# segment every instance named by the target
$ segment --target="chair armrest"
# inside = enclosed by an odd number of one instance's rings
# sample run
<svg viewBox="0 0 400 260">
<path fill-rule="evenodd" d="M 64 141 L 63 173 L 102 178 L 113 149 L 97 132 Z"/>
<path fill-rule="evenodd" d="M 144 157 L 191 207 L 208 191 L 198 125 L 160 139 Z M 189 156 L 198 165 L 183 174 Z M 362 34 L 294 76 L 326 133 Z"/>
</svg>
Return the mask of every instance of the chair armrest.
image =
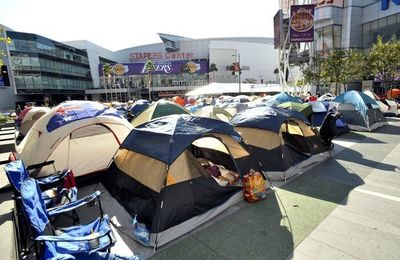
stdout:
<svg viewBox="0 0 400 260">
<path fill-rule="evenodd" d="M 88 241 L 96 239 L 98 239 L 107 235 L 111 232 L 111 228 L 109 228 L 105 230 L 102 230 L 102 232 L 98 232 L 85 236 L 78 237 L 70 236 L 66 234 L 60 235 L 61 236 L 45 235 L 39 236 L 34 239 L 37 241 L 52 241 L 65 242 L 84 241 Z"/>
<path fill-rule="evenodd" d="M 40 168 L 48 165 L 54 164 L 54 160 L 49 160 L 51 161 L 48 161 L 40 163 L 27 166 L 26 168 L 28 171 L 34 169 Z"/>
<path fill-rule="evenodd" d="M 68 170 L 64 170 L 60 172 L 56 172 L 50 175 L 43 177 L 35 178 L 38 182 L 39 185 L 46 185 L 50 184 L 63 180 L 67 176 Z"/>
<path fill-rule="evenodd" d="M 92 201 L 99 197 L 101 193 L 100 191 L 95 191 L 94 193 L 90 195 L 76 201 L 66 204 L 65 205 L 49 209 L 48 208 L 47 214 L 48 212 L 49 217 L 52 217 L 59 214 L 63 213 L 68 212 L 75 209 L 87 204 Z"/>
</svg>

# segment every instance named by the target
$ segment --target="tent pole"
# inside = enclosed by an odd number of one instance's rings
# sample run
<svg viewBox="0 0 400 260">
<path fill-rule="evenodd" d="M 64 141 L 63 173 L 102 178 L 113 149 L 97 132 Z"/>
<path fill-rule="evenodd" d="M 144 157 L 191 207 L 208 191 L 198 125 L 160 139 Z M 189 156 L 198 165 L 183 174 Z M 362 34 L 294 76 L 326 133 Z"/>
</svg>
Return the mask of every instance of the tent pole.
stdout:
<svg viewBox="0 0 400 260">
<path fill-rule="evenodd" d="M 154 252 L 157 250 L 158 246 L 158 234 L 160 227 L 162 215 L 162 211 L 164 202 L 165 196 L 167 189 L 167 179 L 170 165 L 167 165 L 165 173 L 164 185 L 164 189 L 165 189 L 161 197 L 160 210 L 157 226 L 157 231 L 156 235 L 155 244 L 153 252 Z"/>
</svg>

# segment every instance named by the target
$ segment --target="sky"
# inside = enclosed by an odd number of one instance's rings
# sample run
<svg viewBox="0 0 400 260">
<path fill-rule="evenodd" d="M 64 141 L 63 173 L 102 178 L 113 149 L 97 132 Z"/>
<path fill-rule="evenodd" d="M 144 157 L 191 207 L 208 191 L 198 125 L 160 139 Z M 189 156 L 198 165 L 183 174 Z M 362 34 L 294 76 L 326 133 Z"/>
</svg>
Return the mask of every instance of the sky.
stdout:
<svg viewBox="0 0 400 260">
<path fill-rule="evenodd" d="M 195 39 L 217 37 L 273 37 L 273 18 L 279 7 L 279 0 L 201 0 L 197 1 L 171 0 L 70 0 L 0 0 L 0 23 L 16 31 L 35 33 L 57 41 L 86 40 L 113 51 L 136 46 L 162 42 L 156 33 L 164 33 L 182 36 Z"/>
</svg>

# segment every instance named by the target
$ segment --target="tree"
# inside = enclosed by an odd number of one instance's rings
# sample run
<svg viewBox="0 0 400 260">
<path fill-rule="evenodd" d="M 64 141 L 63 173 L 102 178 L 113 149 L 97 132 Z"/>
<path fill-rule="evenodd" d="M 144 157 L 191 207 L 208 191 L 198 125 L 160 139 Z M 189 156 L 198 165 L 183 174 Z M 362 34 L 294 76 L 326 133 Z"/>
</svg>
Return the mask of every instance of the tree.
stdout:
<svg viewBox="0 0 400 260">
<path fill-rule="evenodd" d="M 105 88 L 106 103 L 107 102 L 108 102 L 107 88 L 107 84 L 110 83 L 111 85 L 110 79 L 111 81 L 112 70 L 112 66 L 109 64 L 107 63 L 102 66 L 103 76 L 103 84 Z M 111 88 L 110 86 L 110 91 L 112 91 Z M 107 81 L 108 78 L 108 83 Z"/>
<path fill-rule="evenodd" d="M 155 69 L 155 67 L 152 61 L 150 59 L 146 62 L 145 66 L 145 70 L 147 73 L 146 80 L 148 85 L 149 99 L 150 103 L 152 100 L 151 92 L 152 90 L 152 73 Z"/>
<path fill-rule="evenodd" d="M 311 84 L 316 86 L 316 91 L 318 94 L 321 84 L 324 80 L 323 73 L 323 65 L 325 61 L 323 57 L 319 55 L 314 56 L 316 57 L 312 57 L 302 71 L 304 79 L 304 83 L 306 83 Z"/>
<path fill-rule="evenodd" d="M 6 37 L 5 34 L 5 30 L 0 25 L 0 42 L 1 42 L 7 45 L 10 44 L 11 44 L 12 41 L 10 37 Z M 0 50 L 0 66 L 4 65 L 3 59 L 6 55 L 5 50 L 1 49 Z"/>
<path fill-rule="evenodd" d="M 215 80 L 215 72 L 219 71 L 218 70 L 217 67 L 215 63 L 211 63 L 209 69 L 209 73 L 212 73 L 213 75 L 213 80 Z"/>
<path fill-rule="evenodd" d="M 347 52 L 346 63 L 346 77 L 347 77 L 346 81 L 349 82 L 356 80 L 361 80 L 365 78 L 367 78 L 370 73 L 370 67 L 368 66 L 367 59 L 366 55 L 360 52 L 354 50 L 350 50 Z"/>
<path fill-rule="evenodd" d="M 340 84 L 345 85 L 347 82 L 347 67 L 346 63 L 347 55 L 347 51 L 343 49 L 335 49 L 329 53 L 325 60 L 322 64 L 322 74 L 324 79 L 328 82 L 335 82 L 335 95 L 338 95 L 338 85 Z"/>
<path fill-rule="evenodd" d="M 389 82 L 396 80 L 399 76 L 398 68 L 400 67 L 400 42 L 393 37 L 389 42 L 384 43 L 381 37 L 379 36 L 376 43 L 374 43 L 369 55 L 368 59 L 372 74 L 376 77 L 375 78 L 381 80 L 382 86 L 386 87 Z"/>
</svg>

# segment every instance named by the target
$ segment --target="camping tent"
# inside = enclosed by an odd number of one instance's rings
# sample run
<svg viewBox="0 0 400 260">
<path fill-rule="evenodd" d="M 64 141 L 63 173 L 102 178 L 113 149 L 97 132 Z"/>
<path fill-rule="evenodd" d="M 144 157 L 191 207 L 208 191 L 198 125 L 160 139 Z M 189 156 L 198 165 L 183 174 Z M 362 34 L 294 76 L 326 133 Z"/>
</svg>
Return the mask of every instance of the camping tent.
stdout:
<svg viewBox="0 0 400 260">
<path fill-rule="evenodd" d="M 362 92 L 373 99 L 374 99 L 379 106 L 380 109 L 384 115 L 384 116 L 391 117 L 396 117 L 397 115 L 397 103 L 396 105 L 395 101 L 386 99 L 380 99 L 376 94 L 372 92 L 367 90 L 367 91 Z"/>
<path fill-rule="evenodd" d="M 352 90 L 344 93 L 338 96 L 333 100 L 337 105 L 338 110 L 342 113 L 345 120 L 348 126 L 351 130 L 362 131 L 371 131 L 377 128 L 387 124 L 386 120 L 384 116 L 380 110 L 379 106 L 376 101 L 364 93 Z"/>
<path fill-rule="evenodd" d="M 21 143 L 16 147 L 17 157 L 21 158 L 26 165 L 30 165 L 39 163 L 50 160 L 54 160 L 56 168 L 60 170 L 67 168 L 72 169 L 76 176 L 80 176 L 107 168 L 120 144 L 128 134 L 132 128 L 129 122 L 125 120 L 113 109 L 96 102 L 86 101 L 66 101 L 53 108 L 52 110 L 40 118 L 31 129 Z M 44 167 L 41 171 L 38 176 L 43 176 L 53 171 L 53 169 Z"/>
<path fill-rule="evenodd" d="M 234 115 L 239 112 L 245 110 L 247 107 L 247 105 L 243 103 L 233 102 L 228 102 L 230 103 L 226 103 L 220 106 L 222 108 L 226 111 L 233 116 Z"/>
<path fill-rule="evenodd" d="M 228 112 L 223 109 L 216 106 L 205 106 L 197 110 L 193 113 L 196 116 L 205 117 L 209 118 L 218 119 L 227 122 L 232 118 L 232 115 Z"/>
<path fill-rule="evenodd" d="M 173 102 L 165 100 L 161 100 L 155 103 L 154 103 L 149 107 L 143 111 L 131 121 L 131 124 L 135 127 L 147 122 L 151 121 L 151 120 L 156 118 L 174 114 L 191 114 L 188 110 L 181 106 Z"/>
<path fill-rule="evenodd" d="M 227 170 L 243 173 L 250 169 L 246 166 L 250 154 L 232 137 L 241 138 L 228 123 L 218 120 L 187 115 L 173 115 L 155 119 L 132 130 L 123 143 L 103 181 L 104 185 L 115 199 L 133 216 L 137 214 L 138 221 L 145 224 L 151 233 L 149 245 L 159 246 L 187 232 L 217 215 L 231 205 L 243 199 L 242 187 L 234 186 L 220 186 L 207 172 L 200 164 L 200 160 L 209 160 L 217 164 L 222 164 Z"/>
<path fill-rule="evenodd" d="M 296 111 L 288 110 L 276 107 L 265 106 L 248 109 L 235 115 L 230 122 L 240 134 L 246 143 L 251 154 L 251 163 L 252 167 L 258 169 L 258 164 L 260 164 L 261 169 L 267 173 L 272 180 L 281 180 L 289 178 L 302 171 L 304 167 L 326 158 L 328 154 L 322 144 L 320 139 L 307 124 L 308 122 L 304 115 Z"/>
<path fill-rule="evenodd" d="M 281 104 L 280 104 L 277 106 L 283 108 L 287 109 L 289 109 L 302 113 L 307 119 L 313 113 L 313 109 L 311 105 L 307 103 L 290 102 L 289 100 L 289 102 L 285 102 Z"/>
<path fill-rule="evenodd" d="M 276 106 L 285 102 L 293 102 L 302 103 L 301 99 L 297 97 L 291 95 L 284 92 L 281 92 L 271 97 L 266 103 L 267 105 L 272 106 Z"/>
<path fill-rule="evenodd" d="M 20 128 L 20 135 L 25 136 L 32 127 L 37 120 L 45 114 L 50 111 L 50 109 L 46 107 L 32 107 L 25 115 L 22 120 Z"/>
<path fill-rule="evenodd" d="M 137 116 L 139 114 L 150 106 L 150 102 L 147 100 L 140 99 L 140 100 L 135 101 L 129 109 L 133 117 Z"/>
</svg>

